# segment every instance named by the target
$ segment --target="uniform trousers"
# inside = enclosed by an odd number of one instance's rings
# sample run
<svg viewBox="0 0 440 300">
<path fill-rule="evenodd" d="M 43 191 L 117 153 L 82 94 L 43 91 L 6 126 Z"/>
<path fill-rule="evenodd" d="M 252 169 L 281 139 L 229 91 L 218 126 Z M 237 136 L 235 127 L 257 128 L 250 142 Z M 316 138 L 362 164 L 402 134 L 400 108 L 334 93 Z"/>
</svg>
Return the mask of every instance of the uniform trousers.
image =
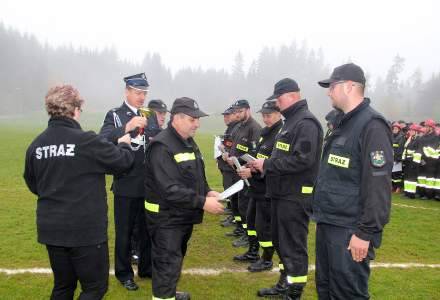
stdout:
<svg viewBox="0 0 440 300">
<path fill-rule="evenodd" d="M 96 245 L 77 247 L 63 247 L 50 245 L 46 245 L 52 270 L 54 275 L 54 285 L 50 300 L 62 300 L 73 299 L 78 280 L 80 281 L 82 290 L 79 296 L 78 300 L 89 300 L 102 299 L 108 288 L 109 260 L 108 246 L 107 241 Z"/>
<path fill-rule="evenodd" d="M 246 219 L 247 235 L 256 237 L 257 236 L 256 225 L 256 200 L 252 198 L 248 198 L 248 205 L 246 215 Z"/>
<path fill-rule="evenodd" d="M 271 204 L 272 237 L 274 246 L 280 258 L 289 281 L 290 279 L 296 283 L 306 283 L 307 278 L 308 266 L 307 240 L 310 209 L 310 203 L 305 203 L 311 199 L 307 198 L 299 198 L 294 200 L 278 199 L 272 199 Z"/>
<path fill-rule="evenodd" d="M 159 224 L 151 222 L 148 225 L 152 243 L 152 286 L 153 296 L 156 299 L 167 299 L 175 297 L 177 284 L 181 273 L 183 260 L 187 250 L 187 244 L 191 236 L 193 228 L 193 224 L 172 225 L 162 226 Z"/>
<path fill-rule="evenodd" d="M 316 286 L 319 300 L 354 299 L 352 300 L 363 299 L 369 299 L 368 286 L 368 281 L 370 273 L 370 260 L 374 259 L 374 248 L 370 245 L 367 257 L 361 262 L 357 262 L 353 260 L 351 253 L 347 248 L 355 230 L 326 224 L 317 224 L 316 235 Z"/>
<path fill-rule="evenodd" d="M 255 202 L 256 206 L 256 218 L 255 223 L 258 240 L 261 246 L 264 248 L 273 246 L 272 240 L 271 225 L 271 203 L 270 198 L 262 197 L 254 197 Z"/>
<path fill-rule="evenodd" d="M 134 273 L 131 264 L 131 239 L 136 221 L 137 220 L 139 234 L 138 236 L 139 250 L 138 276 L 151 276 L 151 242 L 148 235 L 145 217 L 144 198 L 142 197 L 134 198 L 115 195 L 114 204 L 115 239 L 115 275 L 119 281 L 123 282 L 130 279 L 133 279 Z"/>
</svg>

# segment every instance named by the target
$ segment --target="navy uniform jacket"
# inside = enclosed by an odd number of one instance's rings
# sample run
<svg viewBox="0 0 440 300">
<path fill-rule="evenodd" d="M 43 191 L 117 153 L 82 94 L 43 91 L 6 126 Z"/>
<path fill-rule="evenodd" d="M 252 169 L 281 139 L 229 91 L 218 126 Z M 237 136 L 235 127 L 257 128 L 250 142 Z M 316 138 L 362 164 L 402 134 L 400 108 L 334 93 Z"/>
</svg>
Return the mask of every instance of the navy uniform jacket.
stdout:
<svg viewBox="0 0 440 300">
<path fill-rule="evenodd" d="M 142 146 L 136 151 L 134 151 L 135 157 L 135 162 L 133 168 L 128 172 L 121 175 L 114 176 L 112 188 L 113 193 L 116 195 L 128 197 L 144 197 L 144 168 L 145 164 L 144 147 Z M 120 107 L 110 110 L 106 115 L 99 134 L 104 137 L 109 141 L 117 145 L 117 140 L 125 134 L 125 125 L 136 115 L 124 102 Z M 135 137 L 136 133 L 130 132 L 131 136 Z"/>
<path fill-rule="evenodd" d="M 48 128 L 34 140 L 27 150 L 26 155 L 24 178 L 30 191 L 38 196 L 37 209 L 37 221 L 38 241 L 44 244 L 67 247 L 77 247 L 94 245 L 107 241 L 107 199 L 105 187 L 105 174 L 115 174 L 126 171 L 133 163 L 133 154 L 127 144 L 122 143 L 115 146 L 93 132 L 84 132 L 75 120 L 67 117 L 50 118 Z"/>
</svg>

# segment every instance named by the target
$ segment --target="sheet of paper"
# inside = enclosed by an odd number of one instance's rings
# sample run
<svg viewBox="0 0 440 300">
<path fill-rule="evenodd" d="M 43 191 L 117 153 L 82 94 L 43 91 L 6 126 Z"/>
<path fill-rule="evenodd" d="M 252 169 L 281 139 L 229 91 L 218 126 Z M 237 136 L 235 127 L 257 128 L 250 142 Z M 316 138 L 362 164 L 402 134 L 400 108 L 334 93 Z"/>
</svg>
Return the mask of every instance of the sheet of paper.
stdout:
<svg viewBox="0 0 440 300">
<path fill-rule="evenodd" d="M 214 136 L 214 150 L 213 148 L 214 159 L 216 159 L 222 155 L 222 152 L 220 151 L 221 139 L 219 136 Z"/>
<path fill-rule="evenodd" d="M 242 190 L 244 186 L 244 184 L 243 180 L 240 180 L 238 181 L 220 194 L 220 200 L 223 200 L 228 198 L 238 192 Z"/>
<path fill-rule="evenodd" d="M 248 162 L 250 162 L 256 160 L 256 158 L 246 153 L 247 154 L 243 154 L 240 158 L 245 161 Z"/>
</svg>

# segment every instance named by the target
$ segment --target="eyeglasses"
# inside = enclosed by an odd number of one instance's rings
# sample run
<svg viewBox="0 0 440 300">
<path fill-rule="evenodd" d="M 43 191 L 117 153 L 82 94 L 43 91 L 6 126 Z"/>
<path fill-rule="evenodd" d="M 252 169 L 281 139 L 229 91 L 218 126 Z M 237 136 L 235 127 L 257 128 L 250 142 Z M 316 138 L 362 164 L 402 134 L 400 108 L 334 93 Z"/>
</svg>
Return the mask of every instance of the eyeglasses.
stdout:
<svg viewBox="0 0 440 300">
<path fill-rule="evenodd" d="M 76 107 L 82 114 L 83 110 L 81 107 L 80 107 Z"/>
<path fill-rule="evenodd" d="M 342 81 L 337 81 L 332 83 L 329 85 L 329 89 L 332 90 L 334 89 L 336 85 L 346 82 L 345 80 L 340 80 Z"/>
</svg>

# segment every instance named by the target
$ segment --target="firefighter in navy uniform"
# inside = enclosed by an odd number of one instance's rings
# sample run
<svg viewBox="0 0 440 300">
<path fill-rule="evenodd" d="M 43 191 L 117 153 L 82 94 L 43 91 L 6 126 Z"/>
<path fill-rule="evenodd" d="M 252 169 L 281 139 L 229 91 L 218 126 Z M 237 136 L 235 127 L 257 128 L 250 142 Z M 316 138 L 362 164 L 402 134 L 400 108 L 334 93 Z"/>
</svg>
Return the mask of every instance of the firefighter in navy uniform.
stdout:
<svg viewBox="0 0 440 300">
<path fill-rule="evenodd" d="M 170 125 L 153 139 L 147 149 L 147 157 L 145 171 L 145 185 L 146 195 L 145 206 L 147 218 L 148 228 L 152 241 L 152 255 L 153 269 L 152 283 L 153 299 L 190 299 L 189 293 L 183 292 L 176 292 L 177 283 L 181 272 L 183 260 L 194 225 L 202 222 L 203 210 L 213 213 L 223 213 L 223 206 L 218 200 L 219 193 L 211 190 L 207 184 L 203 159 L 199 149 L 193 138 L 199 126 L 199 118 L 207 115 L 200 110 L 196 102 L 192 99 L 184 97 L 175 100 L 172 107 Z"/>
<path fill-rule="evenodd" d="M 248 168 L 244 168 L 237 172 L 242 179 L 249 179 L 250 185 L 248 195 L 250 198 L 249 207 L 255 206 L 255 210 L 248 209 L 248 213 L 255 213 L 255 232 L 248 232 L 249 238 L 249 248 L 247 252 L 241 255 L 235 257 L 235 260 L 253 262 L 247 269 L 251 272 L 259 272 L 272 269 L 273 264 L 272 259 L 274 252 L 271 231 L 271 203 L 270 198 L 266 197 L 266 186 L 265 177 L 261 173 L 254 169 Z M 263 128 L 255 150 L 250 154 L 257 158 L 270 158 L 276 137 L 279 132 L 283 124 L 279 110 L 274 101 L 266 101 L 258 112 L 261 112 L 263 121 L 267 127 Z M 259 245 L 264 250 L 260 259 L 259 254 Z M 246 218 L 250 219 L 253 217 L 249 216 Z"/>
<path fill-rule="evenodd" d="M 236 132 L 233 136 L 233 145 L 226 160 L 230 166 L 235 168 L 231 158 L 236 156 L 242 166 L 245 162 L 239 158 L 242 155 L 249 152 L 251 149 L 255 148 L 258 138 L 260 135 L 261 127 L 257 121 L 252 118 L 248 101 L 244 99 L 239 99 L 233 105 L 238 119 L 240 122 L 237 128 L 235 128 Z M 248 246 L 249 237 L 248 234 L 248 230 L 255 231 L 255 221 L 254 217 L 247 221 L 249 198 L 247 195 L 248 186 L 238 193 L 238 201 L 232 201 L 233 209 L 239 213 L 237 224 L 243 227 L 242 235 L 231 244 L 235 247 L 244 247 Z M 234 182 L 238 181 L 240 178 L 235 172 L 233 180 Z M 251 206 L 251 210 L 255 210 L 255 206 Z M 251 217 L 256 215 L 251 213 Z"/>
<path fill-rule="evenodd" d="M 405 135 L 403 131 L 404 125 L 398 122 L 393 122 L 392 126 L 393 140 L 394 166 L 402 163 L 402 155 L 404 150 L 405 142 Z M 403 176 L 401 168 L 400 170 L 396 170 L 392 172 L 392 182 L 393 192 L 400 193 L 402 189 L 403 185 Z"/>
<path fill-rule="evenodd" d="M 222 113 L 226 127 L 226 129 L 222 137 L 222 143 L 220 147 L 223 147 L 223 152 L 229 152 L 232 146 L 232 134 L 234 134 L 234 129 L 239 123 L 235 116 L 233 106 L 231 105 Z M 217 157 L 217 166 L 220 171 L 222 175 L 222 181 L 224 189 L 225 190 L 231 186 L 234 183 L 233 180 L 236 176 L 234 174 L 235 172 L 233 168 L 224 160 L 222 156 Z M 221 226 L 228 227 L 234 225 L 234 215 L 232 209 L 231 200 L 227 198 L 227 209 L 224 210 L 229 214 L 225 219 L 221 221 Z"/>
<path fill-rule="evenodd" d="M 38 196 L 37 209 L 37 220 L 38 242 L 46 245 L 54 278 L 54 285 L 50 299 L 73 299 L 78 280 L 81 284 L 81 291 L 78 299 L 102 299 L 108 288 L 109 262 L 107 226 L 107 198 L 105 186 L 105 174 L 117 174 L 128 171 L 134 160 L 129 144 L 130 139 L 127 134 L 117 140 L 117 146 L 104 140 L 93 132 L 84 132 L 78 122 L 82 111 L 83 100 L 76 89 L 69 85 L 52 87 L 45 97 L 46 109 L 50 117 L 47 129 L 34 140 L 26 152 L 24 179 L 31 192 Z"/>
<path fill-rule="evenodd" d="M 316 286 L 319 299 L 369 299 L 368 284 L 370 269 L 369 263 L 374 257 L 375 249 L 379 247 L 384 226 L 389 221 L 391 201 L 391 173 L 393 165 L 392 133 L 389 125 L 383 116 L 370 107 L 370 100 L 364 97 L 365 78 L 362 69 L 352 62 L 335 68 L 330 78 L 319 82 L 320 86 L 328 88 L 328 95 L 331 99 L 333 107 L 340 109 L 344 113 L 332 133 L 325 142 L 313 199 L 313 216 L 317 223 L 316 236 Z"/>
<path fill-rule="evenodd" d="M 144 129 L 147 125 L 147 118 L 140 116 L 138 109 L 144 105 L 149 85 L 144 73 L 123 78 L 126 84 L 125 93 L 126 99 L 120 107 L 112 109 L 106 115 L 99 134 L 114 144 L 120 136 L 128 133 L 132 136 L 132 148 L 135 155 L 135 164 L 131 171 L 125 174 L 114 177 L 112 187 L 114 199 L 115 243 L 115 276 L 127 290 L 137 290 L 138 286 L 133 279 L 134 273 L 131 264 L 131 240 L 135 224 L 138 224 L 138 231 L 144 233 L 139 235 L 139 248 L 138 277 L 151 277 L 151 243 L 147 235 L 144 207 L 144 170 L 145 158 L 144 147 L 145 135 Z"/>
<path fill-rule="evenodd" d="M 307 281 L 308 263 L 307 242 L 309 219 L 311 212 L 311 198 L 318 169 L 321 152 L 323 133 L 322 127 L 315 117 L 308 109 L 307 100 L 301 99 L 300 90 L 296 81 L 286 77 L 275 84 L 274 93 L 268 100 L 277 99 L 277 104 L 286 121 L 277 137 L 270 159 L 259 158 L 251 163 L 253 167 L 266 175 L 267 195 L 271 198 L 272 204 L 271 208 L 272 234 L 273 243 L 282 263 L 280 269 L 281 273 L 279 282 L 272 288 L 259 290 L 258 295 L 263 297 L 284 294 L 285 299 L 300 299 L 304 287 Z"/>
</svg>

